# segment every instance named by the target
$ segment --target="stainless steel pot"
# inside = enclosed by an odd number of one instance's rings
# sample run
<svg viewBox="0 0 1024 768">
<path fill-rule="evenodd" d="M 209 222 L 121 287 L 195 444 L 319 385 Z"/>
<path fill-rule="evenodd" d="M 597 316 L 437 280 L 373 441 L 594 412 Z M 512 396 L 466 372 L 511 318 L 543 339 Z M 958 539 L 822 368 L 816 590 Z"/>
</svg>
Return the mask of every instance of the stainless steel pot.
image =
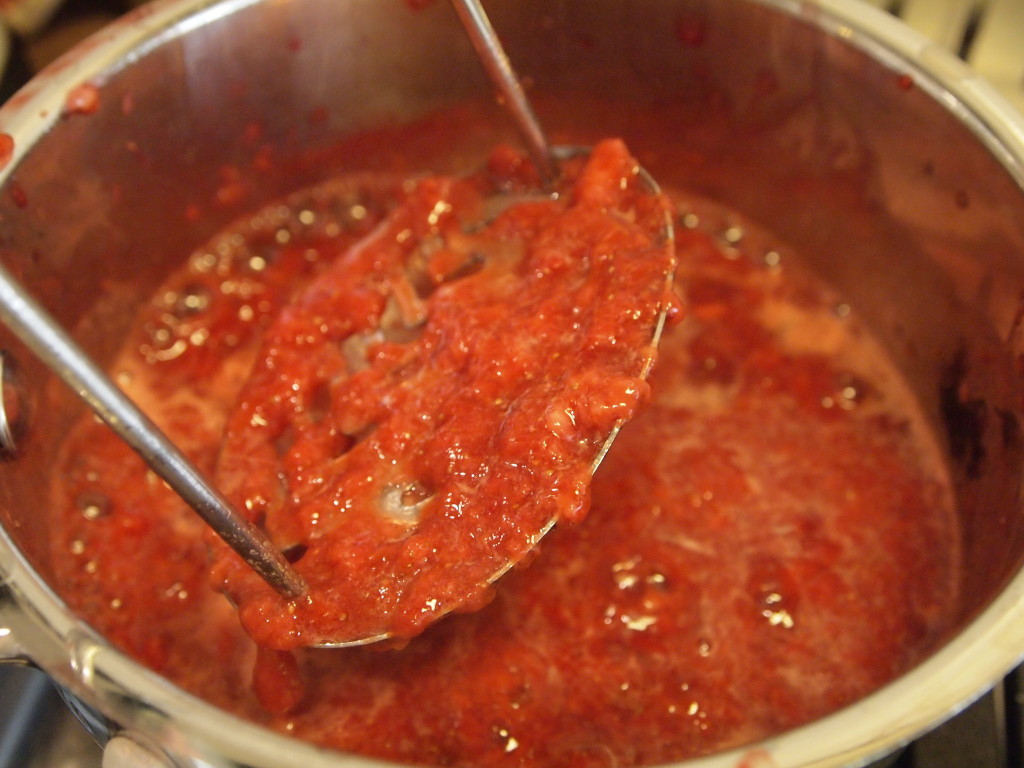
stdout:
<svg viewBox="0 0 1024 768">
<path fill-rule="evenodd" d="M 958 62 L 888 17 L 849 0 L 491 0 L 487 6 L 514 59 L 538 92 L 541 117 L 557 136 L 593 139 L 596 132 L 623 134 L 662 182 L 690 189 L 743 211 L 797 248 L 858 307 L 893 351 L 948 449 L 964 534 L 963 600 L 959 629 L 938 652 L 886 688 L 829 717 L 746 749 L 685 763 L 690 768 L 859 765 L 883 755 L 957 711 L 1024 655 L 1024 524 L 1020 495 L 1024 453 L 1020 368 L 1024 332 L 1024 121 Z M 139 9 L 58 61 L 0 110 L 0 130 L 14 138 L 13 156 L 0 171 L 0 255 L 101 361 L 116 350 L 130 308 L 153 290 L 163 272 L 241 211 L 343 168 L 376 160 L 329 151 L 341 137 L 366 128 L 407 120 L 463 99 L 487 99 L 488 88 L 447 4 L 386 0 L 165 0 Z M 184 693 L 119 653 L 72 615 L 48 586 L 47 485 L 49 462 L 75 410 L 38 364 L 7 333 L 1 336 L 8 374 L 3 398 L 8 414 L 21 420 L 19 446 L 0 467 L 0 657 L 34 662 L 92 710 L 96 728 L 120 734 L 107 755 L 111 767 L 145 755 L 180 766 L 292 766 L 331 768 L 370 762 L 301 744 L 232 717 Z M 671 146 L 648 146 L 627 105 L 660 104 L 677 133 Z M 599 127 L 579 124 L 578 113 L 594 98 L 622 100 L 621 118 Z M 472 166 L 495 136 L 453 136 Z M 277 173 L 267 174 L 254 161 L 253 135 L 273 151 Z M 224 199 L 224 178 L 243 182 L 244 200 Z M 427 167 L 434 161 L 404 146 L 409 168 Z M 202 215 L 183 219 L 190 205 Z"/>
</svg>

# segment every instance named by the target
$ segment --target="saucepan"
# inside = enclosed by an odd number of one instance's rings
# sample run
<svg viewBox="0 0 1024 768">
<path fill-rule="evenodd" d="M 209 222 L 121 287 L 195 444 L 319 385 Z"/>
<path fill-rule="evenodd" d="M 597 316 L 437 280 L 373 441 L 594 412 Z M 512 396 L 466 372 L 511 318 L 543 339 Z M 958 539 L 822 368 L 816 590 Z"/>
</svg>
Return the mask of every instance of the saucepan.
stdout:
<svg viewBox="0 0 1024 768">
<path fill-rule="evenodd" d="M 889 685 L 828 717 L 743 749 L 688 761 L 689 768 L 863 765 L 882 757 L 950 716 L 992 685 L 1024 655 L 1024 542 L 1021 356 L 1024 352 L 1024 120 L 960 62 L 884 14 L 851 0 L 489 0 L 488 9 L 551 132 L 570 136 L 595 99 L 623 104 L 601 131 L 645 144 L 628 105 L 663 111 L 671 153 L 647 147 L 644 162 L 664 184 L 684 188 L 742 212 L 794 246 L 863 313 L 910 383 L 945 451 L 959 509 L 963 564 L 956 630 L 933 654 Z M 0 109 L 0 257 L 99 361 L 109 361 L 118 348 L 131 313 L 176 263 L 243 211 L 341 170 L 370 167 L 381 158 L 334 150 L 342 139 L 374 127 L 406 123 L 463 102 L 489 102 L 491 91 L 447 2 L 434 0 L 156 0 L 100 32 L 44 71 Z M 37 665 L 58 683 L 108 746 L 107 764 L 332 768 L 371 761 L 314 747 L 241 720 L 187 694 L 125 656 L 70 612 L 52 586 L 47 507 L 52 457 L 77 410 L 65 392 L 9 334 L 1 331 L 4 415 L 14 439 L 0 468 L 0 657 Z M 461 168 L 480 158 L 497 133 L 461 129 L 450 141 L 465 154 Z M 432 167 L 412 141 L 387 150 L 411 172 Z"/>
</svg>

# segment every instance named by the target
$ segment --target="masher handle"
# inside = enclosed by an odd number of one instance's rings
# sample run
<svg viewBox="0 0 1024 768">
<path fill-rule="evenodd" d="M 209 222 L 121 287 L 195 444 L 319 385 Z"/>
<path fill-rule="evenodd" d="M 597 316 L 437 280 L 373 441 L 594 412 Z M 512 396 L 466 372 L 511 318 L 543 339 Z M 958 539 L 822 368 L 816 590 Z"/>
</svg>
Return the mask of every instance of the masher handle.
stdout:
<svg viewBox="0 0 1024 768">
<path fill-rule="evenodd" d="M 286 597 L 297 597 L 305 592 L 305 582 L 258 527 L 237 512 L 225 498 L 203 478 L 199 471 L 154 423 L 134 404 L 86 354 L 60 325 L 25 291 L 4 266 L 0 264 L 0 320 L 105 423 L 122 439 L 248 564 L 273 588 Z"/>
<path fill-rule="evenodd" d="M 549 143 L 516 75 L 508 57 L 479 0 L 451 0 L 454 7 L 487 73 L 497 89 L 505 107 L 512 115 L 534 163 L 545 182 L 551 182 L 556 176 L 555 167 Z"/>
</svg>

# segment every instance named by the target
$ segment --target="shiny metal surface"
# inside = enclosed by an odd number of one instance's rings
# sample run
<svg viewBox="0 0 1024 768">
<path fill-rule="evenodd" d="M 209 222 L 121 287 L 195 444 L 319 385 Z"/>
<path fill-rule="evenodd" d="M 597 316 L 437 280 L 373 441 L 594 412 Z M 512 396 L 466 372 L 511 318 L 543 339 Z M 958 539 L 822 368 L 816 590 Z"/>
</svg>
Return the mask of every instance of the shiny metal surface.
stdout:
<svg viewBox="0 0 1024 768">
<path fill-rule="evenodd" d="M 671 0 L 491 0 L 487 8 L 513 59 L 532 84 L 538 115 L 556 140 L 589 143 L 598 129 L 623 135 L 663 186 L 693 189 L 764 223 L 803 254 L 855 304 L 892 351 L 948 448 L 964 533 L 961 628 L 939 652 L 885 689 L 827 718 L 746 749 L 686 762 L 687 768 L 857 766 L 890 752 L 965 706 L 1013 666 L 1024 651 L 1024 528 L 1018 491 L 1022 480 L 1021 384 L 1016 366 L 1024 351 L 1021 300 L 1024 290 L 1024 123 L 990 87 L 943 50 L 880 13 L 845 0 Z M 449 7 L 441 2 L 421 8 L 375 0 L 159 0 L 110 28 L 42 75 L 0 111 L 0 129 L 15 137 L 14 158 L 0 173 L 0 251 L 19 279 L 55 308 L 101 362 L 114 354 L 126 311 L 150 292 L 165 269 L 235 216 L 290 189 L 374 159 L 330 155 L 337 138 L 376 125 L 404 121 L 467 98 L 487 99 L 489 89 Z M 73 411 L 47 391 L 45 370 L 26 363 L 24 373 L 45 422 L 16 461 L 0 467 L 0 623 L 36 663 L 123 727 L 173 751 L 180 765 L 328 768 L 372 762 L 321 750 L 247 724 L 194 700 L 118 653 L 68 613 L 49 588 L 45 520 L 47 462 Z M 501 131 L 458 137 L 464 153 L 445 168 L 407 146 L 409 167 L 445 171 L 473 167 Z M 671 146 L 652 146 L 631 122 L 629 104 L 660 105 L 677 138 Z M 255 148 L 238 139 L 254 121 L 288 174 L 261 174 L 252 162 Z M 67 93 L 85 81 L 98 87 L 102 106 L 94 115 L 64 114 Z M 232 168 L 247 184 L 240 205 L 217 204 L 220 168 Z M 592 127 L 585 118 L 588 99 L 622 101 L 619 123 Z M 197 203 L 204 215 L 189 221 L 180 212 Z"/>
</svg>

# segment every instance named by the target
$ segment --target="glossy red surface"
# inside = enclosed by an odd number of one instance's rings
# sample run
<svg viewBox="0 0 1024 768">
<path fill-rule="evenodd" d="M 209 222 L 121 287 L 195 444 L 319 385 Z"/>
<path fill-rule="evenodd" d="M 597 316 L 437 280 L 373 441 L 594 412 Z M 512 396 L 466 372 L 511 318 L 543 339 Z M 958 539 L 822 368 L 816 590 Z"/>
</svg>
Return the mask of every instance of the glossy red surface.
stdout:
<svg viewBox="0 0 1024 768">
<path fill-rule="evenodd" d="M 67 439 L 55 492 L 53 558 L 61 591 L 80 614 L 134 657 L 209 701 L 298 738 L 378 757 L 430 765 L 489 766 L 587 766 L 656 764 L 749 743 L 836 710 L 897 676 L 934 648 L 952 621 L 958 580 L 958 533 L 942 462 L 910 394 L 888 357 L 844 300 L 802 270 L 797 256 L 739 217 L 680 194 L 679 280 L 688 298 L 688 316 L 664 338 L 647 409 L 626 427 L 592 482 L 592 509 L 582 525 L 556 527 L 528 567 L 516 569 L 499 582 L 491 602 L 476 612 L 450 616 L 397 649 L 260 651 L 260 659 L 227 601 L 207 584 L 206 534 L 190 512 L 99 424 L 85 419 Z M 222 434 L 263 355 L 263 333 L 356 242 L 388 217 L 402 195 L 400 179 L 352 177 L 310 190 L 250 218 L 195 253 L 142 310 L 115 371 L 130 393 L 208 470 L 217 464 Z"/>
<path fill-rule="evenodd" d="M 592 466 L 608 435 L 646 399 L 654 329 L 669 298 L 665 277 L 674 271 L 673 247 L 664 237 L 671 204 L 646 190 L 636 176 L 637 164 L 620 141 L 606 141 L 594 148 L 556 199 L 520 181 L 528 166 L 505 150 L 492 157 L 488 172 L 470 180 L 433 177 L 414 181 L 378 227 L 292 298 L 267 327 L 257 361 L 226 424 L 216 478 L 225 495 L 268 532 L 310 586 L 297 600 L 278 596 L 225 546 L 218 547 L 213 576 L 239 609 L 241 621 L 259 645 L 281 649 L 379 637 L 409 638 L 451 610 L 474 610 L 487 601 L 490 581 L 524 557 L 554 522 L 576 523 L 587 514 Z M 514 202 L 491 219 L 491 206 Z M 328 217 L 329 211 L 311 209 L 309 216 Z"/>
</svg>

